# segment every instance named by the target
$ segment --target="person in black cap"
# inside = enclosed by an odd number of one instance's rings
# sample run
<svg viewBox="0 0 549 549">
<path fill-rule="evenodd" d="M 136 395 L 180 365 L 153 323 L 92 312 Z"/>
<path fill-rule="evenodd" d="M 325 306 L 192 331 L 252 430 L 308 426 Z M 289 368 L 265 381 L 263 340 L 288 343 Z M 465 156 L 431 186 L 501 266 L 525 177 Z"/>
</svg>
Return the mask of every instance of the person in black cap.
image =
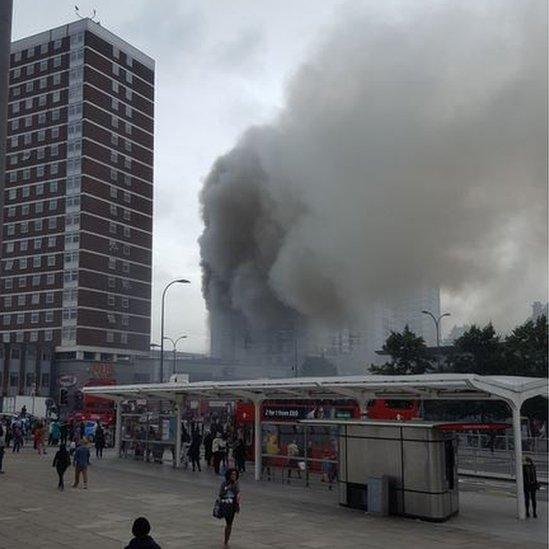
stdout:
<svg viewBox="0 0 549 549">
<path fill-rule="evenodd" d="M 132 533 L 134 536 L 125 549 L 162 549 L 149 534 L 151 530 L 151 526 L 148 520 L 144 517 L 139 517 L 134 522 L 132 528 Z"/>
</svg>

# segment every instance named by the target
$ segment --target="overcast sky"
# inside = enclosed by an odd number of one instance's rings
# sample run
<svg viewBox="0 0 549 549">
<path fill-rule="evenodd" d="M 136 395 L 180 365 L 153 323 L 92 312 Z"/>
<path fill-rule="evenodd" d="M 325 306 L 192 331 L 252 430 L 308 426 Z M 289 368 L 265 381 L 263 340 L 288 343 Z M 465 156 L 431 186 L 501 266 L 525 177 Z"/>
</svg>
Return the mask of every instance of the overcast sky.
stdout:
<svg viewBox="0 0 549 549">
<path fill-rule="evenodd" d="M 240 133 L 250 125 L 269 121 L 282 106 L 285 84 L 330 23 L 335 11 L 345 3 L 341 0 L 304 1 L 296 0 L 216 0 L 156 0 L 87 1 L 77 0 L 81 15 L 89 15 L 95 7 L 102 25 L 154 58 L 156 62 L 154 266 L 153 295 L 153 340 L 158 342 L 159 300 L 163 286 L 171 279 L 182 276 L 192 281 L 191 286 L 171 287 L 168 299 L 166 333 L 174 338 L 186 333 L 189 337 L 180 350 L 207 352 L 209 343 L 205 309 L 201 291 L 201 277 L 197 239 L 202 230 L 199 208 L 198 195 L 203 180 L 216 157 L 230 148 Z M 74 0 L 15 0 L 12 39 L 19 39 L 75 20 Z"/>
<path fill-rule="evenodd" d="M 156 60 L 154 269 L 153 288 L 153 341 L 158 342 L 160 295 L 165 283 L 182 276 L 191 280 L 191 286 L 175 286 L 169 290 L 166 334 L 175 338 L 185 333 L 189 336 L 180 349 L 198 352 L 208 352 L 209 337 L 201 288 L 198 238 L 202 231 L 198 196 L 203 182 L 216 158 L 232 148 L 240 135 L 250 126 L 271 122 L 284 107 L 286 85 L 329 32 L 334 20 L 353 17 L 352 9 L 365 3 L 377 12 L 383 10 L 383 17 L 398 19 L 402 14 L 402 5 L 410 8 L 425 0 L 385 1 L 379 4 L 371 0 L 132 0 L 77 0 L 81 15 L 90 15 L 95 7 L 101 24 Z M 13 40 L 30 35 L 76 20 L 74 0 L 14 0 Z M 474 306 L 475 300 L 462 293 L 443 297 L 443 306 L 452 312 L 453 323 L 490 320 Z M 527 291 L 520 301 L 513 322 L 523 320 L 529 313 L 531 300 L 545 298 L 546 268 L 536 273 L 536 285 L 523 281 Z M 434 0 L 434 7 L 445 3 Z M 427 12 L 431 6 L 423 4 Z"/>
</svg>

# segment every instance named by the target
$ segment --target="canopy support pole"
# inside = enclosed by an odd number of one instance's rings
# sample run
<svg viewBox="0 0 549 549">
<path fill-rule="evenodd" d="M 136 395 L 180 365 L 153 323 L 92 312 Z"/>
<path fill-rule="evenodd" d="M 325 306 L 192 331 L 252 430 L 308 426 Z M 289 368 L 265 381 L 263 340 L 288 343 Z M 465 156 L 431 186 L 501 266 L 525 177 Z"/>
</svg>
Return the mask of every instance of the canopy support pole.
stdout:
<svg viewBox="0 0 549 549">
<path fill-rule="evenodd" d="M 512 411 L 513 421 L 514 452 L 515 464 L 516 492 L 517 502 L 517 519 L 522 520 L 526 519 L 525 499 L 523 477 L 522 435 L 521 431 L 520 412 L 521 407 L 520 402 L 513 402 L 509 402 Z"/>
<path fill-rule="evenodd" d="M 254 400 L 254 463 L 255 467 L 254 472 L 254 477 L 257 482 L 261 479 L 262 463 L 262 457 L 261 453 L 262 451 L 261 412 L 261 408 L 262 400 Z"/>
<path fill-rule="evenodd" d="M 115 402 L 116 407 L 116 411 L 115 432 L 115 449 L 117 457 L 121 457 L 121 451 L 122 429 L 122 402 L 119 400 Z"/>
<path fill-rule="evenodd" d="M 178 469 L 181 465 L 181 449 L 182 427 L 182 409 L 181 402 L 177 401 L 176 404 L 176 415 L 175 422 L 176 420 L 175 438 L 176 436 L 175 445 L 175 457 L 174 455 L 175 462 L 174 467 Z"/>
</svg>

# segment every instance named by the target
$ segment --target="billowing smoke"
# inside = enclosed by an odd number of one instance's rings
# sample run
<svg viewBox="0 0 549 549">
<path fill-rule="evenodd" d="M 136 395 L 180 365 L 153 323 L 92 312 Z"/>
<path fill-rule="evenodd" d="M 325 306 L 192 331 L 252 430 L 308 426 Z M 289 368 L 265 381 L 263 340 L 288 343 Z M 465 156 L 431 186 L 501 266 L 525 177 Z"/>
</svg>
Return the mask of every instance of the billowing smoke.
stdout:
<svg viewBox="0 0 549 549">
<path fill-rule="evenodd" d="M 271 125 L 249 129 L 230 152 L 218 159 L 207 178 L 202 195 L 205 230 L 200 240 L 204 273 L 204 292 L 210 310 L 234 310 L 254 325 L 267 325 L 294 310 L 304 317 L 332 323 L 356 321 L 372 301 L 384 296 L 398 296 L 422 285 L 438 286 L 468 313 L 503 319 L 536 295 L 543 297 L 546 281 L 547 71 L 545 2 L 500 0 L 484 2 L 428 2 L 351 4 L 324 41 L 290 81 L 285 108 Z"/>
</svg>

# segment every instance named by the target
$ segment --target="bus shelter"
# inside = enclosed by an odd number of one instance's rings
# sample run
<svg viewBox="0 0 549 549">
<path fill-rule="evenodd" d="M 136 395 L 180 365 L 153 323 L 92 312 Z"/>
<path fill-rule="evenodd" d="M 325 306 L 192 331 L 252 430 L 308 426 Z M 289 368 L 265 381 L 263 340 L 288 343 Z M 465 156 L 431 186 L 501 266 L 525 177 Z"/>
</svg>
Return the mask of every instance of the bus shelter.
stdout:
<svg viewBox="0 0 549 549">
<path fill-rule="evenodd" d="M 429 400 L 502 400 L 509 406 L 512 416 L 515 462 L 516 496 L 517 515 L 519 519 L 525 519 L 525 508 L 522 464 L 521 407 L 525 401 L 536 396 L 547 397 L 549 385 L 547 379 L 516 376 L 483 376 L 475 374 L 425 374 L 421 375 L 392 376 L 370 375 L 359 376 L 311 377 L 205 382 L 173 382 L 153 384 L 83 387 L 84 394 L 103 397 L 117 402 L 115 444 L 117 451 L 121 450 L 122 414 L 122 401 L 144 399 L 155 401 L 167 401 L 173 404 L 175 413 L 175 463 L 180 464 L 181 446 L 181 412 L 183 403 L 189 398 L 212 400 L 245 400 L 254 404 L 254 419 L 255 433 L 261 433 L 261 404 L 267 400 L 312 400 L 347 399 L 356 401 L 366 416 L 367 401 L 377 399 Z M 262 466 L 262 442 L 260 436 L 254 436 L 255 479 L 260 480 Z"/>
</svg>

